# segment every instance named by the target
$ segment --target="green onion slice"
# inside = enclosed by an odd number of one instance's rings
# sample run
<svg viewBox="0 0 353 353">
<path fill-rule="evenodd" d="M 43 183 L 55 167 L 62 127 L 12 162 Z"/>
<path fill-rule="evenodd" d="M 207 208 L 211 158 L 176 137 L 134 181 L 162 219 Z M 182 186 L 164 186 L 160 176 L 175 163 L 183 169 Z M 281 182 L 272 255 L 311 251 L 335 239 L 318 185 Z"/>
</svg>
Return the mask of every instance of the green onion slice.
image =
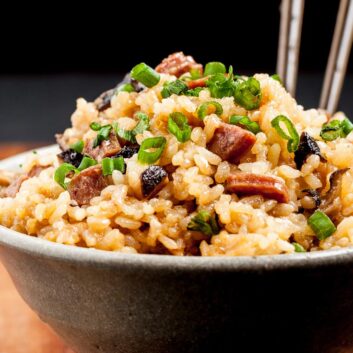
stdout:
<svg viewBox="0 0 353 353">
<path fill-rule="evenodd" d="M 84 142 L 81 140 L 80 140 L 75 143 L 71 145 L 70 146 L 71 149 L 78 153 L 82 153 L 84 146 Z"/>
<path fill-rule="evenodd" d="M 270 76 L 271 78 L 277 81 L 283 86 L 283 82 L 279 75 L 278 74 L 274 74 Z"/>
<path fill-rule="evenodd" d="M 225 74 L 226 72 L 226 68 L 224 64 L 220 62 L 210 62 L 205 65 L 204 76 L 212 75 L 217 74 Z"/>
<path fill-rule="evenodd" d="M 169 115 L 168 120 L 168 131 L 174 135 L 180 143 L 181 142 L 185 142 L 189 140 L 191 135 L 192 128 L 191 128 L 185 115 L 179 112 L 174 112 Z"/>
<path fill-rule="evenodd" d="M 110 133 L 112 129 L 112 125 L 109 124 L 109 125 L 102 126 L 98 132 L 98 133 L 93 143 L 93 148 L 95 148 L 100 145 L 102 141 L 107 140 L 109 139 Z"/>
<path fill-rule="evenodd" d="M 241 80 L 237 81 L 235 85 L 234 98 L 235 102 L 241 106 L 248 110 L 253 110 L 259 108 L 262 97 L 261 89 L 259 81 L 253 77 L 250 77 L 246 80 Z"/>
<path fill-rule="evenodd" d="M 67 188 L 67 184 L 65 181 L 67 174 L 69 174 L 71 172 L 77 173 L 79 172 L 77 168 L 76 168 L 72 165 L 68 163 L 64 163 L 58 167 L 55 171 L 54 175 L 54 179 L 62 188 L 66 190 Z"/>
<path fill-rule="evenodd" d="M 114 170 L 118 170 L 123 173 L 125 172 L 125 165 L 124 160 L 122 156 L 121 156 L 117 158 L 106 158 L 102 159 L 102 171 L 104 176 L 107 176 L 112 174 Z"/>
<path fill-rule="evenodd" d="M 246 129 L 255 134 L 262 132 L 258 123 L 254 121 L 251 121 L 249 117 L 245 116 L 240 116 L 234 115 L 230 117 L 230 123 L 236 125 L 241 126 L 241 127 Z"/>
<path fill-rule="evenodd" d="M 165 137 L 160 136 L 158 137 L 148 138 L 144 140 L 143 141 L 140 147 L 138 154 L 138 160 L 142 163 L 147 164 L 151 164 L 155 162 L 159 159 L 163 152 L 167 142 Z"/>
<path fill-rule="evenodd" d="M 80 164 L 77 169 L 79 171 L 81 171 L 97 164 L 97 162 L 93 159 L 87 156 L 84 156 Z"/>
<path fill-rule="evenodd" d="M 137 65 L 131 70 L 131 77 L 136 80 L 140 82 L 147 87 L 150 88 L 158 84 L 160 80 L 160 75 L 152 68 L 144 63 L 141 63 Z"/>
<path fill-rule="evenodd" d="M 188 90 L 188 86 L 181 80 L 177 79 L 177 80 L 171 82 L 165 83 L 163 88 L 161 91 L 161 95 L 163 98 L 167 98 L 171 96 L 173 94 L 180 95 Z"/>
<path fill-rule="evenodd" d="M 116 93 L 123 92 L 128 92 L 130 93 L 135 91 L 135 90 L 132 84 L 130 83 L 127 83 L 119 85 L 117 89 L 116 88 Z"/>
<path fill-rule="evenodd" d="M 123 139 L 136 144 L 136 140 L 135 136 L 144 132 L 144 131 L 149 129 L 149 117 L 145 114 L 141 112 L 139 112 L 135 114 L 138 117 L 139 121 L 135 127 L 131 130 L 127 130 L 120 128 L 119 127 L 118 123 L 113 123 L 113 127 L 116 134 Z"/>
<path fill-rule="evenodd" d="M 101 129 L 101 125 L 100 124 L 96 122 L 92 122 L 90 125 L 90 128 L 94 131 L 99 131 Z"/>
<path fill-rule="evenodd" d="M 294 152 L 298 149 L 299 143 L 299 135 L 293 124 L 290 119 L 283 115 L 279 115 L 271 121 L 271 124 L 282 138 L 288 140 L 287 147 L 288 151 L 290 152 Z M 288 134 L 282 129 L 280 125 L 282 122 L 286 127 L 288 131 Z"/>
<path fill-rule="evenodd" d="M 306 252 L 306 251 L 303 246 L 298 243 L 294 242 L 292 244 L 294 247 L 295 252 L 302 253 Z"/>
<path fill-rule="evenodd" d="M 341 121 L 336 119 L 331 121 L 328 123 L 323 124 L 320 134 L 320 135 L 324 141 L 332 141 L 340 137 L 346 137 L 352 130 L 353 132 L 353 125 L 350 121 L 349 119 L 345 118 L 345 119 Z"/>
<path fill-rule="evenodd" d="M 198 107 L 197 112 L 198 118 L 202 119 L 203 120 L 206 116 L 211 114 L 213 113 L 219 116 L 222 115 L 223 111 L 223 108 L 221 104 L 215 101 L 209 101 L 211 102 L 206 102 L 202 104 Z"/>
<path fill-rule="evenodd" d="M 231 65 L 229 69 L 228 77 L 224 74 L 220 74 L 220 73 L 209 76 L 211 77 L 207 80 L 206 84 L 210 92 L 211 96 L 212 97 L 217 98 L 230 97 L 234 95 L 235 85 L 233 71 L 233 69 Z"/>
<path fill-rule="evenodd" d="M 201 87 L 197 87 L 193 89 L 190 89 L 183 93 L 187 96 L 192 96 L 199 97 L 200 92 L 204 89 Z"/>
<path fill-rule="evenodd" d="M 205 210 L 200 210 L 197 215 L 192 218 L 187 227 L 188 230 L 197 231 L 201 232 L 206 235 L 210 236 L 218 234 L 220 230 L 216 217 L 212 217 L 209 212 Z"/>
<path fill-rule="evenodd" d="M 319 240 L 323 240 L 330 236 L 336 231 L 336 227 L 335 226 L 329 217 L 323 212 L 319 210 L 317 210 L 309 217 L 308 222 L 308 224 L 312 229 Z"/>
<path fill-rule="evenodd" d="M 149 117 L 145 114 L 141 112 L 139 112 L 135 114 L 139 120 L 138 124 L 136 125 L 132 131 L 135 136 L 144 132 L 144 131 L 149 129 Z"/>
</svg>

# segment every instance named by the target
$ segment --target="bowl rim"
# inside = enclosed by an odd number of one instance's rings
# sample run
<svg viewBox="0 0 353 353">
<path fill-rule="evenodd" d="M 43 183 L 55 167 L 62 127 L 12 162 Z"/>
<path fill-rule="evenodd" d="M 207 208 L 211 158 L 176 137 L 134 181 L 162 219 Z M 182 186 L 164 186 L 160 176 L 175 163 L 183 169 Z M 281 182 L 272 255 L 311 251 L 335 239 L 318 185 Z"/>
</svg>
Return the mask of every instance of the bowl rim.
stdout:
<svg viewBox="0 0 353 353">
<path fill-rule="evenodd" d="M 41 258 L 52 259 L 67 262 L 98 267 L 117 267 L 153 269 L 159 270 L 164 269 L 175 271 L 180 270 L 205 271 L 252 271 L 285 270 L 291 268 L 311 268 L 353 263 L 353 247 L 318 251 L 317 252 L 253 256 L 236 256 L 232 257 L 220 256 L 211 257 L 189 256 L 156 255 L 152 254 L 128 254 L 91 248 L 85 248 L 57 243 L 21 233 L 0 225 L 0 246 L 15 250 Z M 0 168 L 2 169 L 17 165 L 32 152 L 28 151 L 0 161 Z M 57 145 L 51 145 L 35 150 L 39 153 L 45 153 L 52 152 L 58 149 Z"/>
</svg>

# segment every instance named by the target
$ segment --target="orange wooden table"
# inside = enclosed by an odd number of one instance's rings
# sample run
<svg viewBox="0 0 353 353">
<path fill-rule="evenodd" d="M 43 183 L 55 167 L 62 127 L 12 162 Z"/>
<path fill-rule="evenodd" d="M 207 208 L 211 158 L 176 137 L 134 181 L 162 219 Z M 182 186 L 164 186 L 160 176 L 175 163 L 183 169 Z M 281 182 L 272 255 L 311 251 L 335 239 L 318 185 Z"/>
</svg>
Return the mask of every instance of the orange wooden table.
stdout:
<svg viewBox="0 0 353 353">
<path fill-rule="evenodd" d="M 33 313 L 20 297 L 2 264 L 0 262 L 0 353 L 73 353 L 55 334 L 48 326 L 41 322 L 35 313 Z M 33 148 L 38 147 L 38 144 L 0 144 L 0 159 Z"/>
</svg>

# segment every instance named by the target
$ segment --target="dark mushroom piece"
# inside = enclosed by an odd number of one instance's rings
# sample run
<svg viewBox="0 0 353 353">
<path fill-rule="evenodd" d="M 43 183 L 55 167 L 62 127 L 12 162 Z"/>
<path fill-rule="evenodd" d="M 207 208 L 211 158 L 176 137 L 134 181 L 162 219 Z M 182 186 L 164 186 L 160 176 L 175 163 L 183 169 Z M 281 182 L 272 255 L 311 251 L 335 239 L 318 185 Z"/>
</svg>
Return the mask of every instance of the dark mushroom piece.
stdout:
<svg viewBox="0 0 353 353">
<path fill-rule="evenodd" d="M 152 165 L 147 168 L 141 175 L 141 188 L 143 197 L 147 198 L 151 198 L 157 194 L 168 182 L 168 174 L 164 168 L 156 165 Z"/>
<path fill-rule="evenodd" d="M 56 156 L 63 162 L 71 164 L 77 168 L 80 164 L 83 158 L 83 154 L 79 153 L 72 149 L 67 149 Z"/>
<path fill-rule="evenodd" d="M 120 156 L 124 158 L 124 159 L 127 158 L 127 159 L 132 157 L 134 154 L 138 153 L 140 146 L 136 144 L 137 145 L 126 145 L 113 157 L 120 157 Z"/>
<path fill-rule="evenodd" d="M 296 152 L 295 150 L 295 155 L 294 160 L 298 169 L 300 170 L 303 165 L 308 157 L 313 154 L 320 156 L 321 159 L 324 159 L 322 155 L 319 147 L 317 143 L 307 132 L 303 132 L 301 135 L 300 139 L 300 143 L 298 148 Z"/>
<path fill-rule="evenodd" d="M 111 107 L 111 100 L 115 93 L 115 89 L 109 89 L 101 94 L 98 98 L 96 98 L 94 102 L 96 106 L 98 111 L 103 111 Z"/>
<path fill-rule="evenodd" d="M 342 185 L 342 178 L 345 173 L 350 169 L 346 168 L 344 169 L 338 170 L 332 173 L 329 179 L 330 184 L 330 188 L 321 198 L 322 202 L 319 208 L 322 211 L 337 225 L 343 218 L 342 212 L 342 204 L 340 198 L 341 189 Z"/>
</svg>

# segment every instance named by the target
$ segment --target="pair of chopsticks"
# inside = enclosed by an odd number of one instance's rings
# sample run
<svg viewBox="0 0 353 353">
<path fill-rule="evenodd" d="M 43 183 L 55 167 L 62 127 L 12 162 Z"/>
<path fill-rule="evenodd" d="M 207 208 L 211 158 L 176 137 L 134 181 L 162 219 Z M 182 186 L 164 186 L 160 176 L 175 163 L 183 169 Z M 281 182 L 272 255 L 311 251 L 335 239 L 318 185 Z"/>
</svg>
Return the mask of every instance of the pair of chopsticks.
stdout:
<svg viewBox="0 0 353 353">
<path fill-rule="evenodd" d="M 353 40 L 353 0 L 341 0 L 338 13 L 328 61 L 321 95 L 319 107 L 333 113 L 337 108 L 343 85 Z M 300 45 L 304 8 L 304 0 L 282 0 L 281 7 L 281 16 L 279 42 L 277 64 L 277 72 L 283 80 L 283 84 L 292 95 L 295 96 L 298 68 Z"/>
</svg>

